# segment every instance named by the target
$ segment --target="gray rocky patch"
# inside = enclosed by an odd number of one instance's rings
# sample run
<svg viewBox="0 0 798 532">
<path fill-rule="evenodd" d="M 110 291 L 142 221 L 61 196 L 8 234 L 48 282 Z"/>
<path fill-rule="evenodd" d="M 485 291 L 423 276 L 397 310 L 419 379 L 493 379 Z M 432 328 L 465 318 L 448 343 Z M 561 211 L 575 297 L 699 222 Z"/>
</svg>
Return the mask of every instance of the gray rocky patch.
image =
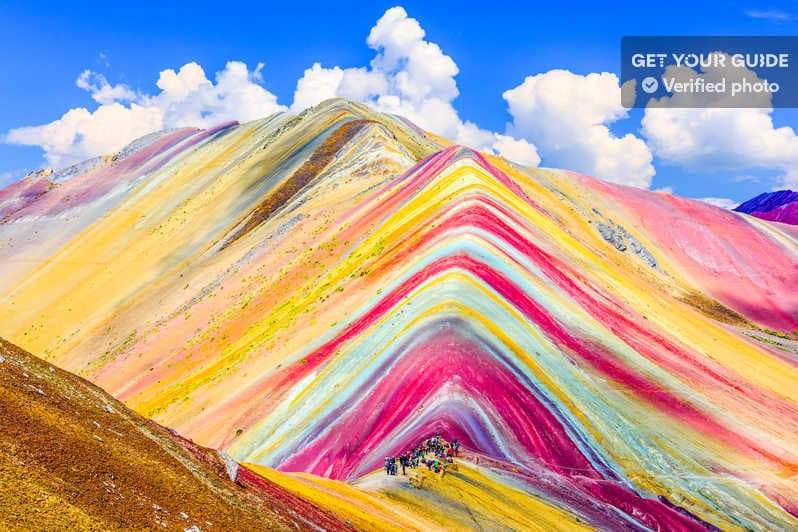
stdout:
<svg viewBox="0 0 798 532">
<path fill-rule="evenodd" d="M 218 453 L 220 457 L 224 462 L 225 466 L 228 476 L 232 482 L 236 482 L 237 480 L 239 469 L 239 465 L 237 461 L 224 451 L 219 450 Z"/>
<path fill-rule="evenodd" d="M 629 249 L 650 267 L 657 268 L 658 264 L 656 260 L 649 250 L 631 234 L 620 224 L 616 225 L 611 219 L 607 219 L 607 223 L 599 222 L 596 226 L 602 237 L 605 241 L 611 244 L 619 251 L 624 252 Z M 597 209 L 592 210 L 598 214 Z"/>
<path fill-rule="evenodd" d="M 619 251 L 625 251 L 627 248 L 621 233 L 611 226 L 603 223 L 597 224 L 598 229 L 601 234 L 603 239 L 614 246 Z"/>
</svg>

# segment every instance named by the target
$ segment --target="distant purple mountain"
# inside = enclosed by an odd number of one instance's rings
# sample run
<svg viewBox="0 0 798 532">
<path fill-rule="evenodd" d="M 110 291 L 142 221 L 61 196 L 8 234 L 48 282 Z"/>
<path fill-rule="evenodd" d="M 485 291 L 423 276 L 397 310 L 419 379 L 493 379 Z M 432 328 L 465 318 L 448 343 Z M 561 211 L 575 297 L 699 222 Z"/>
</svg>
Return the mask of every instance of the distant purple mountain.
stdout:
<svg viewBox="0 0 798 532">
<path fill-rule="evenodd" d="M 790 190 L 782 190 L 776 192 L 764 193 L 744 202 L 734 209 L 735 211 L 748 213 L 759 212 L 765 212 L 770 211 L 788 203 L 798 201 L 798 192 Z"/>
<path fill-rule="evenodd" d="M 735 211 L 747 213 L 763 219 L 798 225 L 798 192 L 790 190 L 783 190 L 775 192 L 761 194 L 743 203 L 734 209 Z"/>
</svg>

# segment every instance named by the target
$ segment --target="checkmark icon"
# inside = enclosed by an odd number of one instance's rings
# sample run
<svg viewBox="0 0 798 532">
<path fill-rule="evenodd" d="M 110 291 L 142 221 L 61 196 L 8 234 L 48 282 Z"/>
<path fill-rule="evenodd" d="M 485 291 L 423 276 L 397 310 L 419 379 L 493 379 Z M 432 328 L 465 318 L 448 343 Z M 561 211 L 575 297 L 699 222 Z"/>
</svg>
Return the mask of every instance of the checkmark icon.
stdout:
<svg viewBox="0 0 798 532">
<path fill-rule="evenodd" d="M 656 78 L 652 77 L 646 77 L 641 84 L 643 89 L 646 93 L 651 94 L 657 91 L 659 84 Z"/>
</svg>

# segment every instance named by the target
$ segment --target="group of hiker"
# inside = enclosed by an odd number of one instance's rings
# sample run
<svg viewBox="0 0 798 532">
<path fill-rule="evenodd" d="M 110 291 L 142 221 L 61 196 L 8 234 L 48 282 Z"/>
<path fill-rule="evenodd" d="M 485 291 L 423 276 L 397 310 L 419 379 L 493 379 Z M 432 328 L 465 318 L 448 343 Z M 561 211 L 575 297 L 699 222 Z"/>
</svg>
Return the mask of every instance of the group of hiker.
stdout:
<svg viewBox="0 0 798 532">
<path fill-rule="evenodd" d="M 387 475 L 397 475 L 400 466 L 402 470 L 402 475 L 406 475 L 407 467 L 417 469 L 419 464 L 427 465 L 428 470 L 439 473 L 446 462 L 452 462 L 454 457 L 458 455 L 460 445 L 457 439 L 450 443 L 441 438 L 439 431 L 434 436 L 426 439 L 411 449 L 397 456 L 386 457 L 384 461 L 385 470 Z"/>
</svg>

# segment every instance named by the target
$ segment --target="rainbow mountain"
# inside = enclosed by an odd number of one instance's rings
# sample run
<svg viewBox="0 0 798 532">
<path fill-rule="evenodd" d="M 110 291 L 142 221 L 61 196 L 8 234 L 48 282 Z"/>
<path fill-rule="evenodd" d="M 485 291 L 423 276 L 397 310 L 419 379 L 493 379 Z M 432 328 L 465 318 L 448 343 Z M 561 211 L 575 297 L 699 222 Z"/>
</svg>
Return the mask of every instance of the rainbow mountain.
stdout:
<svg viewBox="0 0 798 532">
<path fill-rule="evenodd" d="M 798 229 L 666 194 L 612 184 L 564 170 L 525 167 L 447 142 L 403 120 L 344 100 L 330 100 L 296 115 L 279 113 L 254 122 L 160 132 L 138 140 L 114 156 L 97 158 L 57 173 L 39 172 L 0 191 L 0 335 L 107 390 L 126 405 L 204 446 L 220 450 L 362 528 L 414 528 L 791 529 L 798 523 Z M 375 474 L 384 459 L 437 431 L 462 441 L 465 450 L 460 470 L 422 491 Z"/>
</svg>

